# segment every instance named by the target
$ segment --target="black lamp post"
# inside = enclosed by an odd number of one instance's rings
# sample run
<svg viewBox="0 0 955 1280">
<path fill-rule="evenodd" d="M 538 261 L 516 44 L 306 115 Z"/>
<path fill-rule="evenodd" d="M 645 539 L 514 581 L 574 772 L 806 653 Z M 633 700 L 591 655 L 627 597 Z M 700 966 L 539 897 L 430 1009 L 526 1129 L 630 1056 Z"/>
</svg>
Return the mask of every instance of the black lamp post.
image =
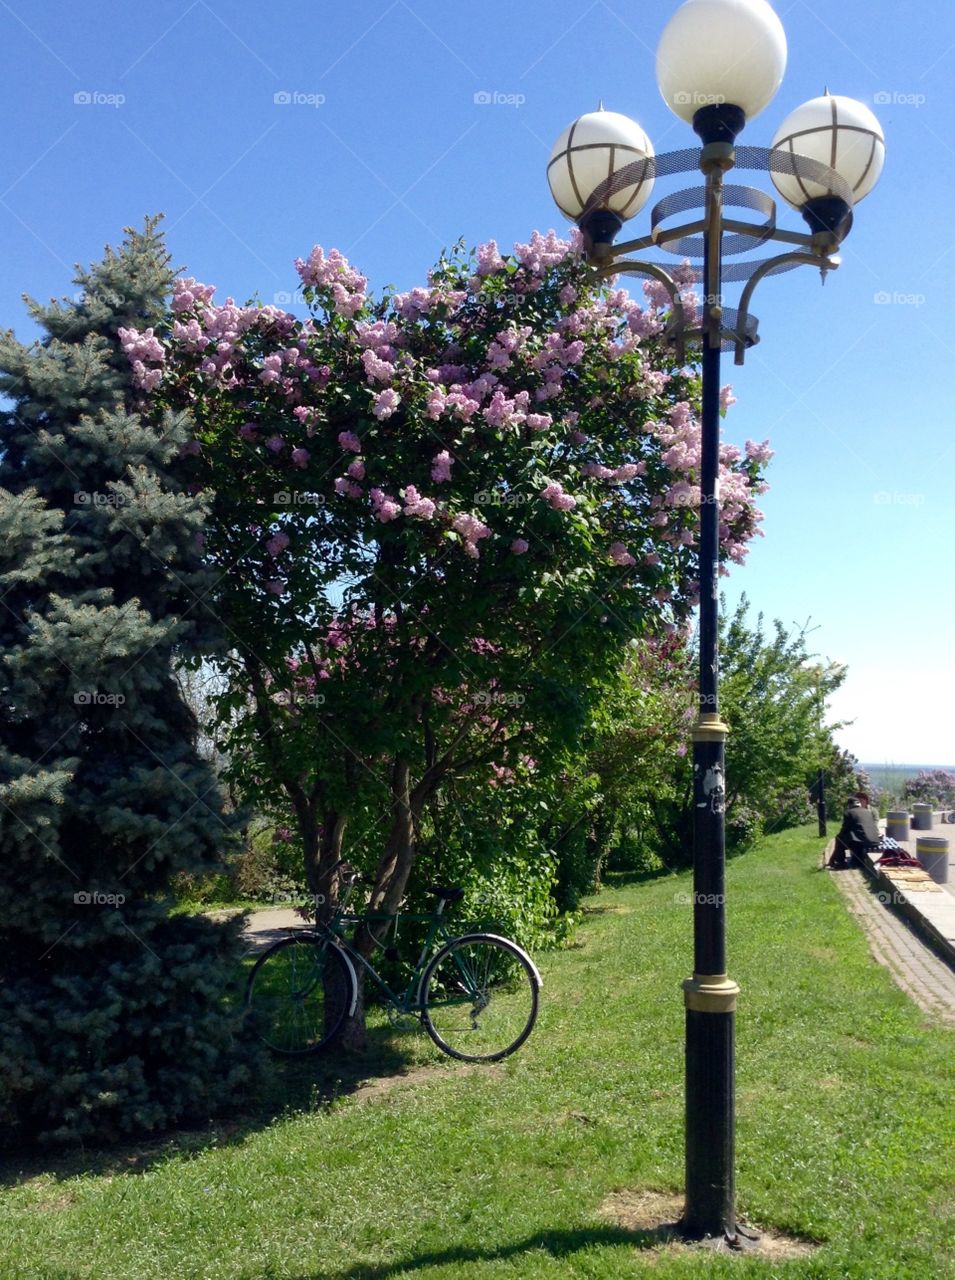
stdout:
<svg viewBox="0 0 955 1280">
<path fill-rule="evenodd" d="M 669 107 L 698 133 L 702 147 L 655 156 L 648 137 L 636 122 L 602 108 L 573 122 L 556 143 L 548 169 L 550 188 L 560 209 L 580 226 L 591 262 L 605 276 L 628 273 L 653 277 L 666 287 L 673 305 L 665 332 L 681 360 L 687 344 L 700 344 L 702 372 L 700 495 L 699 715 L 694 731 L 694 971 L 684 983 L 686 1087 L 686 1202 L 680 1229 L 689 1237 L 738 1237 L 735 1204 L 735 1010 L 739 989 L 726 972 L 724 746 L 728 730 L 719 711 L 718 629 L 720 352 L 733 349 L 738 365 L 757 340 L 757 322 L 748 309 L 755 287 L 765 277 L 806 263 L 826 272 L 840 265 L 834 253 L 851 227 L 853 206 L 875 186 L 885 155 L 880 124 L 864 104 L 827 94 L 796 108 L 777 131 L 771 149 L 735 146 L 739 132 L 775 96 L 786 66 L 786 40 L 779 18 L 766 0 L 686 0 L 665 28 L 657 52 L 657 82 Z M 650 235 L 615 247 L 613 241 L 625 221 L 644 207 L 657 178 L 700 169 L 706 180 L 702 190 L 675 192 L 652 208 Z M 699 321 L 687 314 L 671 266 L 628 256 L 652 247 L 702 262 L 703 300 Z M 789 232 L 776 227 L 776 202 L 762 191 L 724 183 L 724 175 L 734 168 L 768 171 L 779 194 L 805 217 L 809 232 Z M 772 239 L 794 247 L 773 258 L 745 256 Z M 724 283 L 744 285 L 736 309 L 724 306 Z M 727 206 L 758 213 L 761 222 L 727 216 Z M 691 221 L 672 221 L 691 210 Z M 744 261 L 723 265 L 732 256 Z"/>
</svg>

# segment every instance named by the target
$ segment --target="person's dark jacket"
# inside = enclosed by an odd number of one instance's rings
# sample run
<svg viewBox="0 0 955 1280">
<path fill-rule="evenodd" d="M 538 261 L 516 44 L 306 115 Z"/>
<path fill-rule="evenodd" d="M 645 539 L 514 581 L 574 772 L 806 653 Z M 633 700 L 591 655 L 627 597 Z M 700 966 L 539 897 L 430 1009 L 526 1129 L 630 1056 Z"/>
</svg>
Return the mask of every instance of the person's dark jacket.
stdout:
<svg viewBox="0 0 955 1280">
<path fill-rule="evenodd" d="M 859 804 L 846 809 L 841 829 L 838 834 L 841 841 L 852 851 L 862 851 L 869 847 L 878 843 L 880 839 L 880 833 L 875 815 L 867 808 Z"/>
</svg>

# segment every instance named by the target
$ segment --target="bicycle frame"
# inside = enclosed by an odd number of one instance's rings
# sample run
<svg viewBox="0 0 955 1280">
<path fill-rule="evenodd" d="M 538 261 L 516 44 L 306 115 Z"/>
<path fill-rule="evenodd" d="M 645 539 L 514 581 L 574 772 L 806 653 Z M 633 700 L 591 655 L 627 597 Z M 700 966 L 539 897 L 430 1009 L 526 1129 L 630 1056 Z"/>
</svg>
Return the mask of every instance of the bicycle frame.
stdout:
<svg viewBox="0 0 955 1280">
<path fill-rule="evenodd" d="M 449 929 L 443 915 L 446 903 L 442 898 L 433 912 L 427 913 L 395 912 L 391 914 L 373 913 L 351 916 L 345 914 L 346 901 L 330 922 L 315 926 L 312 931 L 338 946 L 354 969 L 356 962 L 370 977 L 390 1005 L 401 1013 L 419 1012 L 421 1007 L 421 984 L 425 968 L 435 950 L 435 942 L 446 943 L 455 936 Z M 403 993 L 395 992 L 381 976 L 370 961 L 356 950 L 349 939 L 338 928 L 353 924 L 396 923 L 401 920 L 425 922 L 430 921 L 430 926 L 419 956 L 413 967 L 408 987 Z"/>
</svg>

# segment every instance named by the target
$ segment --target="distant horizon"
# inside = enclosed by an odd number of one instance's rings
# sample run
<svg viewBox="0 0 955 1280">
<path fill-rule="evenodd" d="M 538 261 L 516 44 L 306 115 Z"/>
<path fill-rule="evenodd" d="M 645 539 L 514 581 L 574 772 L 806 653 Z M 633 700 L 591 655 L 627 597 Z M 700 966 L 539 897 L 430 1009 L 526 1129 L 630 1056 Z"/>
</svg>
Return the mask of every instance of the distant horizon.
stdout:
<svg viewBox="0 0 955 1280">
<path fill-rule="evenodd" d="M 917 763 L 886 761 L 860 761 L 860 766 L 864 768 L 899 769 L 936 770 L 955 771 L 955 764 Z"/>
</svg>

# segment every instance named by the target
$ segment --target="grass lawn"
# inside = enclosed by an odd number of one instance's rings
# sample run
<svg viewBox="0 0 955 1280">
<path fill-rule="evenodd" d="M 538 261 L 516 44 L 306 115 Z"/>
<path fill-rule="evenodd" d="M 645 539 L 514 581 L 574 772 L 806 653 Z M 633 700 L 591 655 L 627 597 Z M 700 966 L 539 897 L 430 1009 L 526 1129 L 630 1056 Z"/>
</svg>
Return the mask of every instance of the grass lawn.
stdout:
<svg viewBox="0 0 955 1280">
<path fill-rule="evenodd" d="M 616 1192 L 682 1186 L 682 979 L 690 972 L 691 934 L 688 875 L 608 888 L 593 901 L 574 948 L 539 958 L 545 982 L 540 1020 L 525 1048 L 503 1064 L 474 1069 L 441 1057 L 420 1032 L 395 1037 L 380 1050 L 380 1070 L 411 1075 L 326 1100 L 329 1065 L 279 1066 L 261 1114 L 152 1148 L 10 1162 L 3 1169 L 0 1277 L 122 1280 L 355 1280 L 477 1278 L 748 1276 L 936 1280 L 955 1277 L 955 1034 L 931 1027 L 876 963 L 830 877 L 817 870 L 820 841 L 808 828 L 774 837 L 729 867 L 730 971 L 742 987 L 738 1026 L 738 1196 L 745 1217 L 823 1243 L 811 1256 L 785 1261 L 646 1247 L 646 1237 L 615 1224 L 600 1208 Z M 300 1108 L 277 1117 L 277 1096 Z"/>
</svg>

